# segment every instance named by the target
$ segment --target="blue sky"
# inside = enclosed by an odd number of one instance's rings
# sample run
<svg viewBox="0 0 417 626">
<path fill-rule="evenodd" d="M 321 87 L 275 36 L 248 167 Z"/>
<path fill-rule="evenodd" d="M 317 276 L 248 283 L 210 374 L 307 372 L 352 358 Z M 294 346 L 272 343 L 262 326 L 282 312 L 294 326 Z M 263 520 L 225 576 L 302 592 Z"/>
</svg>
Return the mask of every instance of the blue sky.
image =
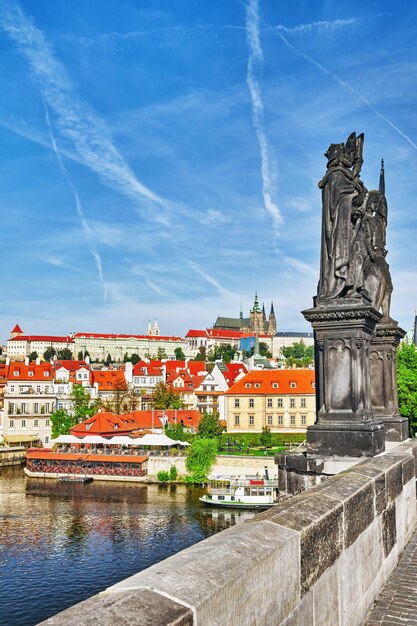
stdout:
<svg viewBox="0 0 417 626">
<path fill-rule="evenodd" d="M 0 336 L 4 340 L 17 320 L 27 333 L 65 333 L 79 330 L 145 333 L 148 319 L 158 318 L 162 334 L 185 334 L 188 328 L 210 327 L 218 315 L 238 315 L 241 300 L 246 315 L 256 289 L 268 308 L 273 298 L 280 330 L 309 330 L 299 311 L 310 306 L 318 278 L 321 200 L 317 185 L 327 165 L 323 154 L 331 142 L 344 141 L 352 130 L 365 133 L 363 179 L 369 188 L 377 186 L 381 156 L 385 159 L 389 208 L 388 257 L 394 284 L 392 314 L 408 330 L 417 306 L 416 238 L 417 232 L 417 2 L 367 2 L 240 0 L 82 0 L 28 0 L 24 1 L 0 0 L 0 187 L 2 279 L 0 306 Z"/>
</svg>

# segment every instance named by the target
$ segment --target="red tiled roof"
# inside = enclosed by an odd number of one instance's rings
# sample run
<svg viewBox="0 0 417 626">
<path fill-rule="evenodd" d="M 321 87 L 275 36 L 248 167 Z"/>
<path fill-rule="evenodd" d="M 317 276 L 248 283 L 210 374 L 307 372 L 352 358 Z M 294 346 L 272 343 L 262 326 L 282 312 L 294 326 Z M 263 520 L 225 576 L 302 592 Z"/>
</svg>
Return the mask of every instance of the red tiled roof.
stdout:
<svg viewBox="0 0 417 626">
<path fill-rule="evenodd" d="M 207 330 L 197 330 L 191 329 L 187 332 L 186 337 L 208 337 Z"/>
<path fill-rule="evenodd" d="M 144 361 L 140 361 L 134 365 L 133 370 L 133 375 L 138 376 L 162 376 L 162 369 L 158 366 L 154 366 L 153 362 L 147 363 Z M 146 370 L 146 374 L 145 371 L 143 371 Z"/>
<path fill-rule="evenodd" d="M 11 333 L 16 333 L 23 334 L 23 332 L 19 324 L 16 324 L 14 328 L 12 329 Z"/>
<path fill-rule="evenodd" d="M 37 365 L 33 362 L 26 366 L 23 362 L 13 362 L 9 364 L 8 378 L 9 381 L 20 380 L 26 380 L 39 381 L 52 380 L 52 364 L 44 362 Z"/>
<path fill-rule="evenodd" d="M 48 336 L 26 335 L 22 335 L 9 339 L 9 341 L 34 341 L 53 342 L 58 343 L 56 342 L 67 343 L 74 343 L 73 339 L 69 337 L 55 336 Z"/>
<path fill-rule="evenodd" d="M 192 376 L 196 376 L 203 372 L 207 374 L 206 366 L 205 362 L 201 361 L 193 361 L 189 360 L 187 364 L 187 370 L 189 371 Z"/>
<path fill-rule="evenodd" d="M 246 374 L 247 370 L 246 366 L 242 363 L 226 363 L 227 371 L 222 372 L 225 379 L 229 387 L 230 387 L 234 384 L 237 377 L 242 373 Z"/>
<path fill-rule="evenodd" d="M 84 361 L 74 360 L 56 360 L 53 365 L 53 369 L 56 370 L 62 367 L 69 371 L 77 370 L 83 367 L 89 369 L 92 367 Z"/>
<path fill-rule="evenodd" d="M 164 423 L 166 418 L 170 424 L 179 423 L 183 423 L 183 425 L 196 431 L 202 417 L 200 412 L 195 410 L 173 410 L 151 410 L 143 411 L 139 410 L 128 413 L 117 415 L 110 412 L 100 412 L 89 418 L 71 429 L 71 434 L 78 436 L 90 434 L 101 435 L 128 435 L 135 436 L 136 432 L 146 429 L 162 429 Z M 91 424 L 90 428 L 86 427 Z"/>
<path fill-rule="evenodd" d="M 146 339 L 152 341 L 164 341 L 168 340 L 175 341 L 183 341 L 183 339 L 179 337 L 175 336 L 162 336 L 140 335 L 118 334 L 96 333 L 76 333 L 73 337 L 82 338 L 92 338 L 115 339 Z"/>
<path fill-rule="evenodd" d="M 117 389 L 127 388 L 124 372 L 119 370 L 103 370 L 99 371 L 92 371 L 92 384 L 98 383 L 98 391 L 111 391 Z"/>
<path fill-rule="evenodd" d="M 233 385 L 226 393 L 226 395 L 234 395 L 238 394 L 253 395 L 280 395 L 284 394 L 293 395 L 306 395 L 315 393 L 315 371 L 310 369 L 278 369 L 276 370 L 253 370 Z M 273 386 L 274 384 L 279 386 Z"/>
</svg>

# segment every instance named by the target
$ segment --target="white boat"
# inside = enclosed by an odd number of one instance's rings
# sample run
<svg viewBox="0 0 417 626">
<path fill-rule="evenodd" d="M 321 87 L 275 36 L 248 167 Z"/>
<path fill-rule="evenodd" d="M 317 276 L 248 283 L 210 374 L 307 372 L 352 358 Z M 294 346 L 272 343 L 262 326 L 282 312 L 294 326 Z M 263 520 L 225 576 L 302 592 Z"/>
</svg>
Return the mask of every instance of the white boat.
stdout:
<svg viewBox="0 0 417 626">
<path fill-rule="evenodd" d="M 232 476 L 209 479 L 208 484 L 208 493 L 198 499 L 207 505 L 216 507 L 233 508 L 246 508 L 265 509 L 277 504 L 278 496 L 278 481 L 276 480 L 254 476 L 240 477 Z"/>
</svg>

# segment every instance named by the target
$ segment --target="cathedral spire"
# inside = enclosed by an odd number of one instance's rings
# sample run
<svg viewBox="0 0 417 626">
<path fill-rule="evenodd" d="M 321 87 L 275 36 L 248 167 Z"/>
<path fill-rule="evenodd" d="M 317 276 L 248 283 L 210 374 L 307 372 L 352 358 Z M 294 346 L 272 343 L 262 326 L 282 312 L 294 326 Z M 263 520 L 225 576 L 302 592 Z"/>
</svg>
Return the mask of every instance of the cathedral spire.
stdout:
<svg viewBox="0 0 417 626">
<path fill-rule="evenodd" d="M 255 297 L 254 301 L 253 310 L 254 312 L 258 312 L 260 311 L 259 307 L 258 298 L 257 292 L 255 292 Z"/>
<path fill-rule="evenodd" d="M 243 321 L 243 315 L 242 300 L 240 303 L 240 313 L 239 318 L 242 323 Z"/>
</svg>

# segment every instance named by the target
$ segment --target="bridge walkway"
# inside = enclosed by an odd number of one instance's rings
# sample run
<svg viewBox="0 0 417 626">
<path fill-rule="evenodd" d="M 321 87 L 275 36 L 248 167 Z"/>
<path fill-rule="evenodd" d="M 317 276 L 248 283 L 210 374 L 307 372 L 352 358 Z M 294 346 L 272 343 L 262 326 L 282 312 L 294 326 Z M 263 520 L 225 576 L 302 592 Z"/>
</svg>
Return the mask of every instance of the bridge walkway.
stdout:
<svg viewBox="0 0 417 626">
<path fill-rule="evenodd" d="M 396 568 L 391 575 L 386 585 L 378 597 L 373 608 L 368 615 L 367 620 L 363 626 L 417 626 L 417 531 L 416 531 L 405 548 Z"/>
</svg>

